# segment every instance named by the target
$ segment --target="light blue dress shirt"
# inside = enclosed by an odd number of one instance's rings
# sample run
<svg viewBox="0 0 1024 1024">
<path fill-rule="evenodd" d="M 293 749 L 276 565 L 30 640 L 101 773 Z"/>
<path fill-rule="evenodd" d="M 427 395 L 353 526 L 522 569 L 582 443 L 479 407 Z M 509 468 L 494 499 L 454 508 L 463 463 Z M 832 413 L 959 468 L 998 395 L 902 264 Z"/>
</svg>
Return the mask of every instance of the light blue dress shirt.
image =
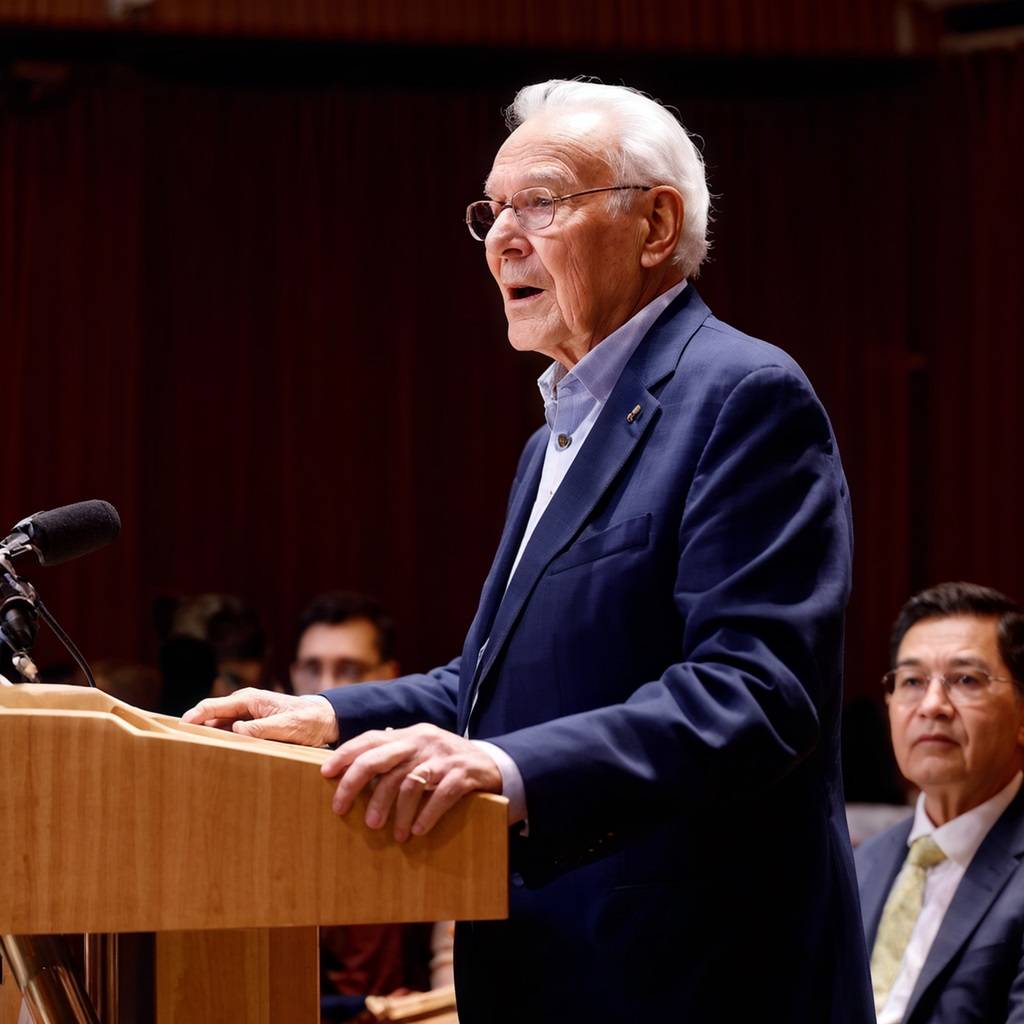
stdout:
<svg viewBox="0 0 1024 1024">
<path fill-rule="evenodd" d="M 545 409 L 545 416 L 551 435 L 547 444 L 538 492 L 519 548 L 509 576 L 510 582 L 536 527 L 579 452 L 631 356 L 659 316 L 686 287 L 685 280 L 656 298 L 593 348 L 569 371 L 557 362 L 551 364 L 537 381 Z M 509 824 L 524 822 L 527 817 L 525 791 L 520 771 L 510 756 L 498 745 L 480 740 L 474 740 L 496 763 L 502 776 L 502 793 L 509 801 Z"/>
</svg>

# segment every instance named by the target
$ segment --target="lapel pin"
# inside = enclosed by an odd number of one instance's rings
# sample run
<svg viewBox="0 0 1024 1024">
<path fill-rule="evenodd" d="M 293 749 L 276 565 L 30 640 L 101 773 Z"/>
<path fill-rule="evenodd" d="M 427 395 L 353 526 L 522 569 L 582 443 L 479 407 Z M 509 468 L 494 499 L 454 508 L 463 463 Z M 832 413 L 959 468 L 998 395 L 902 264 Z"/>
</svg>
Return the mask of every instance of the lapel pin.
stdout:
<svg viewBox="0 0 1024 1024">
<path fill-rule="evenodd" d="M 638 404 L 627 414 L 626 419 L 627 423 L 631 424 L 640 417 L 642 411 L 641 406 Z"/>
</svg>

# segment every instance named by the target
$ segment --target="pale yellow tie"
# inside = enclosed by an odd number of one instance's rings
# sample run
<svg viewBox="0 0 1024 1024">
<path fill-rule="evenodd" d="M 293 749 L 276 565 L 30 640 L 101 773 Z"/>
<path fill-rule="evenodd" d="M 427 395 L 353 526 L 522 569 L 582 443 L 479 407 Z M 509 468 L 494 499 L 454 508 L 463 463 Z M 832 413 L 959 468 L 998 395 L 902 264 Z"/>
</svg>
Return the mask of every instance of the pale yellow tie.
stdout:
<svg viewBox="0 0 1024 1024">
<path fill-rule="evenodd" d="M 903 867 L 896 879 L 884 907 L 871 957 L 871 972 L 876 1012 L 881 1012 L 900 969 L 901 963 L 922 906 L 926 875 L 929 869 L 946 859 L 946 855 L 931 836 L 921 836 L 913 842 Z"/>
</svg>

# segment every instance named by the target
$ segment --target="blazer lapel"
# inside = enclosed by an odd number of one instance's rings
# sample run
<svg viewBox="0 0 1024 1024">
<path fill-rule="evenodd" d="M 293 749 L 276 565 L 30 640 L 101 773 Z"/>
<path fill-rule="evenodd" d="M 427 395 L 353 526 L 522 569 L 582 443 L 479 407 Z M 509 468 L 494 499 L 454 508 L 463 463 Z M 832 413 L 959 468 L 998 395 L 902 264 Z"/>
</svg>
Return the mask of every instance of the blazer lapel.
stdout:
<svg viewBox="0 0 1024 1024">
<path fill-rule="evenodd" d="M 987 836 L 970 864 L 954 895 L 918 979 L 907 1006 L 904 1019 L 910 1022 L 914 1010 L 921 997 L 965 944 L 1017 867 L 1024 850 L 1024 788 L 1022 788 Z"/>
<path fill-rule="evenodd" d="M 460 688 L 464 694 L 471 685 L 479 665 L 480 650 L 490 633 L 495 614 L 503 597 L 511 568 L 535 500 L 543 464 L 546 435 L 540 435 L 512 498 L 506 522 L 492 566 L 485 580 L 476 614 L 468 632 L 463 650 L 460 677 Z M 460 703 L 460 719 L 468 714 L 466 702 Z M 461 719 L 458 728 L 460 733 L 464 731 L 465 723 Z"/>
<path fill-rule="evenodd" d="M 501 650 L 525 602 L 543 571 L 557 553 L 567 546 L 586 521 L 597 502 L 654 420 L 658 404 L 626 369 L 585 443 L 584 450 L 573 464 L 537 525 L 512 578 L 496 615 L 480 667 L 479 678 L 484 678 Z M 629 424 L 625 417 L 638 403 L 645 411 Z M 628 381 L 629 398 L 622 398 L 619 387 Z M 601 452 L 600 459 L 587 459 L 587 449 Z"/>
<path fill-rule="evenodd" d="M 710 313 L 690 284 L 650 330 L 623 371 L 585 443 L 537 525 L 511 580 L 498 605 L 482 657 L 478 658 L 471 694 L 480 688 L 505 645 L 529 595 L 553 558 L 569 545 L 591 515 L 594 508 L 658 416 L 660 405 L 650 390 L 673 373 L 689 340 Z M 523 510 L 523 520 L 513 539 L 512 558 L 519 544 L 532 503 Z M 489 585 L 493 589 L 502 585 L 508 576 L 497 573 Z M 538 478 L 544 457 L 542 445 L 534 466 Z M 533 497 L 536 493 L 536 480 L 531 488 L 522 488 Z M 504 559 L 507 574 L 510 558 Z M 638 405 L 640 414 L 632 414 Z"/>
</svg>

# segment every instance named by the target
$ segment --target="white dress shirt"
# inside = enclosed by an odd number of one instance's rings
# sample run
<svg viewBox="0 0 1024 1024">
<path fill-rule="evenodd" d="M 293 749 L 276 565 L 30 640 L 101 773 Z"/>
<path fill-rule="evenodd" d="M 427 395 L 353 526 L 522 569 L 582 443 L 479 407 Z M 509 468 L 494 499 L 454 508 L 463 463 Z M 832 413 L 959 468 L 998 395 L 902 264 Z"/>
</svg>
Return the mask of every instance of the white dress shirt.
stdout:
<svg viewBox="0 0 1024 1024">
<path fill-rule="evenodd" d="M 969 811 L 936 828 L 926 813 L 924 792 L 918 798 L 913 825 L 907 841 L 908 847 L 919 837 L 930 835 L 948 858 L 929 870 L 926 877 L 921 911 L 915 924 L 899 971 L 886 1002 L 878 1016 L 878 1024 L 900 1024 L 922 968 L 959 884 L 986 835 L 1015 797 L 1022 783 L 1022 775 L 1019 771 L 1008 785 L 992 798 Z"/>
<path fill-rule="evenodd" d="M 544 461 L 536 498 L 506 585 L 510 583 L 535 529 L 582 447 L 629 359 L 656 320 L 688 283 L 684 280 L 656 298 L 592 349 L 570 371 L 553 362 L 537 381 L 545 406 L 545 417 L 551 433 L 545 449 Z M 497 745 L 483 741 L 473 741 L 493 758 L 502 776 L 502 793 L 509 801 L 509 824 L 521 822 L 527 818 L 524 784 L 518 768 L 510 756 Z"/>
</svg>

